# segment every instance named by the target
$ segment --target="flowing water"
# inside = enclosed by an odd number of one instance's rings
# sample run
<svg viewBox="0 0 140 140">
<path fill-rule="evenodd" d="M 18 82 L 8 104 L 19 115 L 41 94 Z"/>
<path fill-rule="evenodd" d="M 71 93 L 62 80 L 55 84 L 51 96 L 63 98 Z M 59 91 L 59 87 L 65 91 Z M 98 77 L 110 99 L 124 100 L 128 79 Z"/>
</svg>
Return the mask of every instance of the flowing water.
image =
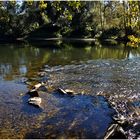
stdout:
<svg viewBox="0 0 140 140">
<path fill-rule="evenodd" d="M 53 45 L 48 43 L 42 44 L 37 43 L 31 44 L 26 43 L 22 44 L 0 44 L 0 138 L 61 138 L 92 138 L 93 134 L 95 138 L 103 138 L 106 130 L 113 121 L 111 115 L 115 112 L 109 106 L 106 100 L 101 97 L 98 98 L 94 95 L 99 94 L 106 96 L 111 103 L 115 106 L 120 115 L 124 115 L 137 126 L 135 131 L 135 135 L 139 135 L 139 124 L 140 90 L 139 83 L 140 85 L 140 49 L 129 49 L 120 45 L 116 46 L 102 46 L 91 44 L 73 43 Z M 26 103 L 29 97 L 24 94 L 29 90 L 25 82 L 28 81 L 36 81 L 38 73 L 44 65 L 47 65 L 47 78 L 50 78 L 50 83 L 56 86 L 62 86 L 68 88 L 72 88 L 77 92 L 83 92 L 89 95 L 74 97 L 76 98 L 63 97 L 53 94 L 41 94 L 44 103 L 42 111 L 31 106 Z M 103 116 L 102 112 L 105 108 L 106 112 L 103 113 L 108 116 Z M 79 107 L 81 111 L 80 114 L 76 112 Z M 55 124 L 57 124 L 58 129 L 54 128 Z M 133 135 L 133 132 L 129 132 L 129 135 Z M 63 131 L 67 131 L 64 136 Z M 86 124 L 94 124 L 89 126 Z M 75 130 L 79 130 L 75 134 Z M 68 115 L 71 111 L 71 116 Z M 48 134 L 43 132 L 48 131 Z M 93 95 L 92 98 L 88 96 Z M 87 120 L 84 122 L 80 120 Z M 72 111 L 74 107 L 75 111 Z M 67 118 L 64 120 L 61 118 Z M 96 102 L 96 104 L 92 102 Z"/>
</svg>

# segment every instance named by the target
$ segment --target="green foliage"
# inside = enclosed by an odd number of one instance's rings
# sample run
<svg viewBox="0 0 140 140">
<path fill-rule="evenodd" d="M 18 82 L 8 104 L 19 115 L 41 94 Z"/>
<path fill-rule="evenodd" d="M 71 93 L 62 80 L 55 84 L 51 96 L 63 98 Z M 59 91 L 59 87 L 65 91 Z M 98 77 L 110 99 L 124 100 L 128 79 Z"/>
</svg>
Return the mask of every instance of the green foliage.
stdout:
<svg viewBox="0 0 140 140">
<path fill-rule="evenodd" d="M 136 32 L 140 31 L 140 1 L 123 1 L 122 3 L 118 1 L 59 1 L 61 0 L 55 1 L 47 1 L 43 0 L 39 1 L 27 0 L 22 2 L 20 5 L 18 1 L 12 0 L 14 1 L 0 1 L 0 37 L 9 36 L 14 37 L 14 38 L 27 36 L 38 32 L 38 36 L 42 34 L 45 35 L 41 37 L 57 37 L 61 36 L 68 37 L 82 37 L 87 38 L 91 37 L 91 38 L 95 37 L 100 36 L 100 39 L 108 39 L 125 38 L 126 41 L 131 40 L 129 35 L 134 35 L 137 39 Z M 42 33 L 41 29 L 45 30 Z M 56 30 L 56 28 L 57 27 L 60 29 Z"/>
<path fill-rule="evenodd" d="M 127 46 L 135 48 L 137 48 L 140 42 L 140 38 L 134 36 L 134 35 L 130 35 L 128 36 L 129 42 L 127 42 Z"/>
<path fill-rule="evenodd" d="M 47 3 L 44 3 L 46 2 L 42 0 L 40 1 L 39 2 L 39 7 L 42 11 L 42 9 L 46 9 L 47 7 Z"/>
</svg>

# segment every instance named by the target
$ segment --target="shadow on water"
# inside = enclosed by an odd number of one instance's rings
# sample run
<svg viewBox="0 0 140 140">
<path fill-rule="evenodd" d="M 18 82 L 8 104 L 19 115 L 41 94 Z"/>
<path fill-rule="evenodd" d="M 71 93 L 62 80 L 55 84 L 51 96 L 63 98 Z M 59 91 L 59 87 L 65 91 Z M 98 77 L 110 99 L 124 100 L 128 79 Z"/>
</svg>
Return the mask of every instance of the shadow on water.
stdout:
<svg viewBox="0 0 140 140">
<path fill-rule="evenodd" d="M 68 95 L 60 95 L 60 93 L 51 93 L 53 94 L 48 94 L 46 98 L 45 97 L 45 102 L 47 103 L 45 111 L 46 112 L 46 116 L 44 120 L 41 125 L 41 127 L 37 129 L 33 129 L 32 132 L 26 134 L 25 138 L 76 138 L 103 138 L 107 129 L 112 122 L 113 122 L 112 117 L 112 116 L 115 112 L 114 110 L 109 107 L 109 105 L 104 97 L 100 96 L 80 95 L 76 95 L 72 97 Z"/>
</svg>

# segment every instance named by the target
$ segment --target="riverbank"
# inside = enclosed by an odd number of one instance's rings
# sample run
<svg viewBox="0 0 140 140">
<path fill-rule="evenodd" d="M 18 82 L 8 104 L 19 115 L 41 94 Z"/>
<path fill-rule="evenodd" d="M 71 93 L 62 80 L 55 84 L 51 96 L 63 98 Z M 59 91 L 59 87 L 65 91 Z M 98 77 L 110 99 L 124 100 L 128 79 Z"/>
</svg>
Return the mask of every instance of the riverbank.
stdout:
<svg viewBox="0 0 140 140">
<path fill-rule="evenodd" d="M 27 42 L 31 43 L 36 42 L 42 42 L 40 41 L 47 42 L 54 42 L 52 43 L 56 42 L 60 42 L 58 41 L 65 42 L 76 42 L 80 43 L 78 42 L 85 43 L 83 42 L 88 43 L 93 43 L 91 42 L 95 43 L 96 42 L 111 44 L 115 45 L 119 43 L 124 43 L 124 41 L 120 42 L 122 41 L 118 41 L 114 39 L 108 39 L 100 40 L 96 38 L 77 38 L 69 37 L 71 38 L 61 37 L 54 37 L 48 38 L 42 37 L 44 38 L 40 37 L 28 37 L 30 38 L 26 37 L 22 37 L 20 38 L 16 38 L 12 39 L 6 38 L 2 38 L 0 39 L 0 43 L 11 43 L 22 42 L 20 43 L 24 42 L 22 43 Z"/>
<path fill-rule="evenodd" d="M 82 41 L 87 42 L 96 41 L 96 39 L 92 38 L 30 38 L 26 40 L 31 41 L 81 41 L 84 42 Z"/>
</svg>

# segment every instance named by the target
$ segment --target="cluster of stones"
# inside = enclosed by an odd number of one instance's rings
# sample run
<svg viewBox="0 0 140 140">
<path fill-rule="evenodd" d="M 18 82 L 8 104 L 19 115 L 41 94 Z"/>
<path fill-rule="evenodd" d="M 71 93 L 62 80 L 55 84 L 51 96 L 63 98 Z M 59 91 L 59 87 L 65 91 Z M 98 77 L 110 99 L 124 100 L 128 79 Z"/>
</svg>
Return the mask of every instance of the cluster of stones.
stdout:
<svg viewBox="0 0 140 140">
<path fill-rule="evenodd" d="M 42 99 L 43 98 L 39 97 L 39 92 L 38 91 L 40 90 L 48 92 L 46 91 L 48 91 L 47 86 L 43 83 L 39 83 L 37 84 L 33 87 L 34 88 L 27 92 L 29 93 L 26 93 L 30 95 L 30 97 L 28 100 L 28 102 L 31 106 L 32 105 L 36 107 L 41 107 Z M 68 95 L 72 95 L 70 96 L 75 95 L 78 94 L 73 91 L 74 90 L 66 89 L 65 90 L 61 88 L 59 88 L 54 91 L 57 92 L 61 94 Z"/>
</svg>

